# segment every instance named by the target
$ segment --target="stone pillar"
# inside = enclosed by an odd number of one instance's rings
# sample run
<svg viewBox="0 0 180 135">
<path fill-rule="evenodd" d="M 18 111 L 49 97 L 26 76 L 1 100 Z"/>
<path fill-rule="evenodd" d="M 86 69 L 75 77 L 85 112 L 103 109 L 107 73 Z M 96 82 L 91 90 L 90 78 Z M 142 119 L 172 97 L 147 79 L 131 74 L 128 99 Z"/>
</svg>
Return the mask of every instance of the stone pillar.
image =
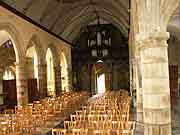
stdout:
<svg viewBox="0 0 180 135">
<path fill-rule="evenodd" d="M 138 54 L 137 53 L 138 57 L 137 55 L 135 59 L 134 57 L 133 65 L 134 69 L 134 78 L 135 82 L 136 96 L 136 103 L 137 117 L 137 121 L 141 123 L 143 122 L 143 95 L 141 83 L 142 83 L 141 76 L 142 72 L 141 74 L 140 63 L 141 65 L 140 61 L 140 58 Z"/>
<path fill-rule="evenodd" d="M 4 72 L 3 67 L 0 66 L 0 94 L 4 94 L 3 87 L 3 70 Z M 0 96 L 0 104 L 4 104 L 4 96 Z"/>
<path fill-rule="evenodd" d="M 165 33 L 156 32 L 149 36 L 151 37 L 145 40 L 141 40 L 140 43 L 140 48 L 139 46 L 140 51 L 142 68 L 142 78 L 143 100 L 143 105 L 144 125 L 144 135 L 171 135 L 171 125 L 170 96 L 169 79 L 168 62 L 167 39 L 169 38 L 169 34 L 164 32 Z"/>
<path fill-rule="evenodd" d="M 130 84 L 130 88 L 131 96 L 133 96 L 134 85 L 133 87 L 134 84 L 134 80 L 135 81 L 133 77 L 134 77 L 134 72 L 133 74 L 134 70 L 134 67 L 132 59 L 130 59 L 129 62 L 129 71 L 130 81 L 129 79 L 130 83 L 129 86 Z"/>
<path fill-rule="evenodd" d="M 41 65 L 38 65 L 38 86 L 40 99 L 45 98 L 47 95 L 47 65 L 45 64 Z"/>
<path fill-rule="evenodd" d="M 62 89 L 61 84 L 61 66 L 60 65 L 55 67 L 54 66 L 55 78 L 55 83 L 56 95 L 59 95 L 60 94 Z"/>
<path fill-rule="evenodd" d="M 72 89 L 72 69 L 71 68 L 67 68 L 67 73 L 68 71 L 67 78 L 67 83 L 68 91 L 71 91 Z"/>
<path fill-rule="evenodd" d="M 16 64 L 16 80 L 17 96 L 17 105 L 20 105 L 25 106 L 28 102 L 28 84 L 27 79 L 26 64 L 24 63 L 20 63 Z"/>
</svg>

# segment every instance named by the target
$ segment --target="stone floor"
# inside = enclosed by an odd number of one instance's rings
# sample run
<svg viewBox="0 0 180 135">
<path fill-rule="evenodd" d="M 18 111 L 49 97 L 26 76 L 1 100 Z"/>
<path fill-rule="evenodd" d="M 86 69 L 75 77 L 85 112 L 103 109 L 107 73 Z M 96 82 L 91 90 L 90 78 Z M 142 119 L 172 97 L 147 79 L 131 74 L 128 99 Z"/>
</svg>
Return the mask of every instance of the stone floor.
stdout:
<svg viewBox="0 0 180 135">
<path fill-rule="evenodd" d="M 172 107 L 171 116 L 172 114 L 172 130 L 173 134 L 171 135 L 180 135 L 180 95 L 177 95 L 176 98 L 176 102 Z"/>
<path fill-rule="evenodd" d="M 63 121 L 69 119 L 68 116 L 69 116 L 73 113 L 70 113 L 66 114 L 66 117 L 62 118 L 62 116 L 58 115 L 58 114 L 50 120 L 46 122 L 46 127 L 37 128 L 36 130 L 36 134 L 34 135 L 51 135 L 51 129 L 56 127 L 59 128 L 63 127 Z"/>
<path fill-rule="evenodd" d="M 172 135 L 180 135 L 180 95 L 177 95 L 176 100 L 176 102 L 173 106 L 172 104 L 172 109 L 171 113 L 172 117 Z M 71 119 L 69 118 L 70 114 L 73 114 L 73 112 L 65 115 L 67 116 L 64 119 L 61 117 L 57 115 L 55 118 L 48 122 L 47 127 L 45 128 L 37 129 L 37 135 L 51 135 L 51 129 L 55 127 L 56 127 L 62 128 L 63 126 L 63 121 L 66 120 Z M 136 123 L 136 126 L 135 135 L 144 135 L 143 130 L 143 124 L 141 123 Z M 133 116 L 135 120 L 136 116 L 135 111 L 135 108 L 131 110 L 133 111 L 131 112 L 134 112 Z M 92 100 L 93 100 L 93 98 L 89 99 Z"/>
</svg>

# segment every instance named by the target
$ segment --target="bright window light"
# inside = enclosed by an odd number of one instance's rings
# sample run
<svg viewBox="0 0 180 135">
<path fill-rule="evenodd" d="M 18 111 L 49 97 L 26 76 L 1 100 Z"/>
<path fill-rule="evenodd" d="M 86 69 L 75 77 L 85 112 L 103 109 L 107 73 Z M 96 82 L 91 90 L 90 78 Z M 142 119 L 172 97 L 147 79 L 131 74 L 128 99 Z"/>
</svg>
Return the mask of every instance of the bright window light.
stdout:
<svg viewBox="0 0 180 135">
<path fill-rule="evenodd" d="M 97 79 L 97 82 L 98 94 L 105 93 L 105 74 L 100 75 Z"/>
<path fill-rule="evenodd" d="M 34 76 L 37 80 L 38 76 L 38 64 L 37 55 L 35 51 L 34 56 Z"/>
</svg>

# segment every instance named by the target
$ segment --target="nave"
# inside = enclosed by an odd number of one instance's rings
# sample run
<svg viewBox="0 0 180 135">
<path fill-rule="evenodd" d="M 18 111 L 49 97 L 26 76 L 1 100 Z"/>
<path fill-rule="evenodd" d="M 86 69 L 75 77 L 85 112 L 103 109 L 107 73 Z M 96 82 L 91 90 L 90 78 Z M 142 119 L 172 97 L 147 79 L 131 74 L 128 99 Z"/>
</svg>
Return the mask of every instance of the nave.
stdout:
<svg viewBox="0 0 180 135">
<path fill-rule="evenodd" d="M 97 130 L 101 130 L 107 134 L 122 134 L 123 130 L 127 130 L 122 121 L 135 121 L 135 127 L 128 128 L 128 132 L 134 133 L 138 135 L 180 135 L 180 129 L 180 55 L 180 5 L 179 0 L 102 0 L 70 0 L 43 0 L 43 5 L 41 0 L 0 0 L 0 90 L 1 134 L 36 134 L 41 135 L 48 134 L 52 134 L 52 129 L 61 131 L 67 134 L 72 134 L 76 131 L 85 134 L 95 134 Z M 119 92 L 123 89 L 127 90 L 130 97 L 130 109 L 125 111 L 129 116 L 125 120 L 120 117 L 124 115 L 119 103 L 119 98 L 117 101 L 108 95 L 112 92 Z M 101 105 L 105 107 L 108 111 L 104 111 L 104 108 L 97 108 Z M 95 112 L 95 116 L 92 120 L 91 116 Z M 118 128 L 114 128 L 114 123 L 116 123 Z M 91 98 L 93 94 L 97 98 Z M 114 101 L 109 103 L 109 99 Z M 67 127 L 65 123 L 71 125 Z M 102 129 L 97 129 L 98 125 Z M 118 107 L 114 108 L 116 103 Z"/>
</svg>

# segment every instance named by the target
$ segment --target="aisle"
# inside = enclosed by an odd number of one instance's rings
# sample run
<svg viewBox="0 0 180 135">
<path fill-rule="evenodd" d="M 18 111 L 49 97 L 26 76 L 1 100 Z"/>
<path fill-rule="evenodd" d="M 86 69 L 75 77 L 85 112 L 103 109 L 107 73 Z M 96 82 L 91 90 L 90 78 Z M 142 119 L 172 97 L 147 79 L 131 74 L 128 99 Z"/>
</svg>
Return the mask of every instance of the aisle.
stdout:
<svg viewBox="0 0 180 135">
<path fill-rule="evenodd" d="M 71 112 L 67 114 L 64 118 L 59 115 L 55 116 L 54 120 L 48 122 L 48 126 L 43 128 L 39 128 L 36 133 L 38 135 L 52 135 L 52 128 L 63 128 L 64 126 L 64 121 L 66 120 L 70 120 L 70 115 L 75 114 L 76 109 L 74 112 Z M 86 104 L 94 101 L 98 95 L 93 95 L 95 96 L 90 97 L 86 103 L 85 103 L 78 109 L 76 110 L 81 110 L 82 108 L 82 106 L 86 105 Z"/>
<path fill-rule="evenodd" d="M 47 126 L 45 127 L 37 128 L 36 133 L 36 135 L 52 135 L 52 128 L 63 128 L 64 122 L 65 120 L 69 120 L 70 119 L 70 115 L 74 114 L 76 110 L 72 111 L 74 112 L 67 113 L 65 117 L 62 117 L 61 114 L 57 114 L 54 118 L 53 116 L 53 119 L 50 119 L 52 120 L 47 122 Z M 90 98 L 89 97 L 88 101 L 85 103 L 79 108 L 77 110 L 81 109 L 82 106 L 86 105 L 87 102 L 90 102 L 94 99 L 94 96 Z"/>
</svg>

